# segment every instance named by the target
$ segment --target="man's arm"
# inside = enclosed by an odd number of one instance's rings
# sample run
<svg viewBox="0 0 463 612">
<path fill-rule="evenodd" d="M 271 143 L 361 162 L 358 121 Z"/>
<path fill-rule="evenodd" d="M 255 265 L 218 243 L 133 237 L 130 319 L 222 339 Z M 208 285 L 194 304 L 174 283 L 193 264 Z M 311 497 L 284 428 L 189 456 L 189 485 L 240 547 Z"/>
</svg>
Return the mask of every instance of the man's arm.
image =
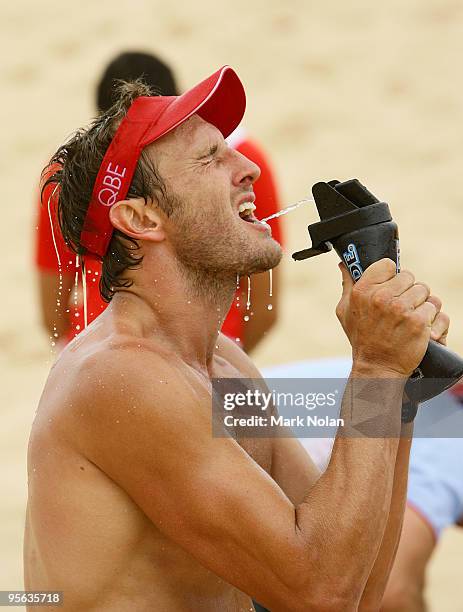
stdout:
<svg viewBox="0 0 463 612">
<path fill-rule="evenodd" d="M 383 597 L 399 543 L 405 509 L 407 488 L 409 459 L 413 429 L 413 424 L 407 424 L 403 427 L 397 455 L 394 476 L 394 481 L 388 518 L 380 550 L 366 585 L 358 610 L 364 612 L 379 610 Z"/>
<path fill-rule="evenodd" d="M 372 610 L 378 610 L 381 604 L 399 544 L 406 504 L 409 463 L 409 457 L 413 433 L 413 424 L 404 424 L 402 428 L 395 468 L 393 489 L 388 521 L 379 553 L 363 594 L 359 610 L 365 611 Z M 445 345 L 449 327 L 449 319 L 447 315 L 441 312 L 442 301 L 435 296 L 429 296 L 428 301 L 435 305 L 437 313 L 431 327 L 431 338 Z"/>
<path fill-rule="evenodd" d="M 412 434 L 412 425 L 406 425 L 402 428 L 401 437 L 398 446 L 393 475 L 392 491 L 390 495 L 390 503 L 385 514 L 387 521 L 384 528 L 384 523 L 375 525 L 379 529 L 383 529 L 384 533 L 378 554 L 367 581 L 360 605 L 360 610 L 375 610 L 379 609 L 398 545 L 405 506 L 406 496 L 409 454 Z M 287 494 L 293 499 L 299 499 L 308 482 L 307 477 L 301 477 L 301 473 L 304 469 L 304 458 L 288 451 L 290 447 L 294 447 L 296 440 L 276 439 L 273 444 L 277 450 L 274 454 L 275 459 L 272 472 L 276 480 Z M 448 332 L 449 320 L 446 314 L 440 312 L 441 304 L 440 300 L 434 296 L 428 296 L 427 301 L 434 305 L 437 314 L 430 327 L 430 335 L 434 339 L 444 343 Z M 343 322 L 347 295 L 353 289 L 349 278 L 345 278 L 345 292 L 338 308 L 338 314 Z M 353 446 L 359 443 L 357 439 L 343 440 L 343 443 Z M 336 458 L 338 441 L 332 455 L 332 460 Z M 376 414 L 377 408 L 372 404 L 371 408 Z M 368 462 L 366 456 L 363 461 Z"/>
</svg>

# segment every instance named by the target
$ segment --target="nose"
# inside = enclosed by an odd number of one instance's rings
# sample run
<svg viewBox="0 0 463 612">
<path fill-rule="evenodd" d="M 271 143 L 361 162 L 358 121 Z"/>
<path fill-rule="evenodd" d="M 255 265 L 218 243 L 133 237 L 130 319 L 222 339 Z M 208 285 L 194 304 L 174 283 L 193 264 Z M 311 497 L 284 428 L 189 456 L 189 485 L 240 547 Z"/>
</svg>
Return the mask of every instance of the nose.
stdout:
<svg viewBox="0 0 463 612">
<path fill-rule="evenodd" d="M 259 166 L 239 152 L 235 151 L 237 158 L 236 170 L 234 174 L 233 181 L 234 185 L 239 186 L 250 186 L 260 177 L 261 171 Z"/>
</svg>

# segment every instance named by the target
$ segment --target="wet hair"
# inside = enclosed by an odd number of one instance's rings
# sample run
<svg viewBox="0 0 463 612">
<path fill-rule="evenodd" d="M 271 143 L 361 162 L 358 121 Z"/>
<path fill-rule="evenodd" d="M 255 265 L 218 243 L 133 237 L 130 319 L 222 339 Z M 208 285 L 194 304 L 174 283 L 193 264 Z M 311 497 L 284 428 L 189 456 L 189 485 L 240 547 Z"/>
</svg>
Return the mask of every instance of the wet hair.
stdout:
<svg viewBox="0 0 463 612">
<path fill-rule="evenodd" d="M 111 108 L 97 117 L 89 126 L 74 133 L 67 142 L 58 149 L 43 172 L 42 189 L 43 205 L 48 206 L 43 193 L 58 186 L 58 203 L 57 212 L 60 228 L 66 244 L 77 255 L 86 255 L 86 250 L 79 241 L 97 174 L 107 149 L 117 128 L 134 100 L 140 96 L 154 95 L 152 90 L 140 80 L 129 82 L 119 82 L 116 89 L 118 99 Z M 102 272 L 100 280 L 100 292 L 104 300 L 109 303 L 117 289 L 130 287 L 133 283 L 122 275 L 125 270 L 139 267 L 143 258 L 139 253 L 139 245 L 137 241 L 115 228 L 106 253 L 102 259 Z M 155 198 L 158 205 L 168 216 L 172 212 L 166 186 L 148 153 L 144 150 L 139 159 L 127 196 L 129 198 L 143 198 L 148 205 L 148 200 Z"/>
<path fill-rule="evenodd" d="M 159 58 L 151 54 L 140 52 L 124 52 L 113 59 L 103 72 L 96 89 L 96 103 L 99 111 L 103 112 L 109 109 L 116 101 L 116 89 L 118 80 L 131 81 L 135 79 L 140 79 L 159 95 L 168 96 L 175 96 L 179 94 L 174 75 L 170 67 Z"/>
</svg>

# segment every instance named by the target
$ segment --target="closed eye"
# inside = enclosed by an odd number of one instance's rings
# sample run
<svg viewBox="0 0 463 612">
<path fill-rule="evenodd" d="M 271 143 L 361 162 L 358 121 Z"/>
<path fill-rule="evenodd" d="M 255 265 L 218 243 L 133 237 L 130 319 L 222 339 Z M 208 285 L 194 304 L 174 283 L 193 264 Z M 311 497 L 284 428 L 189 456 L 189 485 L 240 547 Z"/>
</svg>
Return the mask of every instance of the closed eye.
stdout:
<svg viewBox="0 0 463 612">
<path fill-rule="evenodd" d="M 200 160 L 204 160 L 208 158 L 212 157 L 216 154 L 218 149 L 218 146 L 219 145 L 215 144 L 211 146 L 207 153 L 203 155 L 198 158 Z"/>
</svg>

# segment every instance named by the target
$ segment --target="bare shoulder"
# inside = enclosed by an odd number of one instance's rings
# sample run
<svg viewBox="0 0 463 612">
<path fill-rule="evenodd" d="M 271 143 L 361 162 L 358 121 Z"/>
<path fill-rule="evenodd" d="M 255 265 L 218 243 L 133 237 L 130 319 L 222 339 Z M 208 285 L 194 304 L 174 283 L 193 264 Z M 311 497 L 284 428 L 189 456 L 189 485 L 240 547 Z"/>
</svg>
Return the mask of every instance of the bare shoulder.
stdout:
<svg viewBox="0 0 463 612">
<path fill-rule="evenodd" d="M 106 417 L 121 405 L 129 411 L 130 407 L 140 409 L 145 405 L 162 407 L 165 402 L 171 402 L 173 392 L 179 397 L 188 395 L 189 386 L 187 382 L 189 378 L 184 366 L 175 356 L 157 347 L 141 344 L 129 339 L 115 343 L 110 347 L 106 346 L 86 357 L 75 374 L 80 379 L 79 392 L 80 402 L 90 403 L 94 405 L 96 414 Z"/>
<path fill-rule="evenodd" d="M 68 347 L 55 365 L 48 379 L 38 412 L 37 426 L 51 420 L 74 446 L 84 455 L 105 431 L 109 436 L 114 428 L 123 423 L 129 428 L 131 422 L 139 424 L 148 420 L 161 421 L 167 413 L 171 415 L 182 410 L 192 410 L 191 404 L 198 400 L 200 394 L 195 387 L 195 379 L 180 360 L 160 347 L 129 338 L 120 337 L 110 342 L 103 342 L 94 346 L 82 346 L 73 351 Z"/>
<path fill-rule="evenodd" d="M 217 345 L 218 343 L 217 355 L 228 361 L 232 366 L 238 370 L 243 377 L 252 378 L 262 378 L 262 375 L 250 357 L 232 340 L 220 332 Z"/>
</svg>

